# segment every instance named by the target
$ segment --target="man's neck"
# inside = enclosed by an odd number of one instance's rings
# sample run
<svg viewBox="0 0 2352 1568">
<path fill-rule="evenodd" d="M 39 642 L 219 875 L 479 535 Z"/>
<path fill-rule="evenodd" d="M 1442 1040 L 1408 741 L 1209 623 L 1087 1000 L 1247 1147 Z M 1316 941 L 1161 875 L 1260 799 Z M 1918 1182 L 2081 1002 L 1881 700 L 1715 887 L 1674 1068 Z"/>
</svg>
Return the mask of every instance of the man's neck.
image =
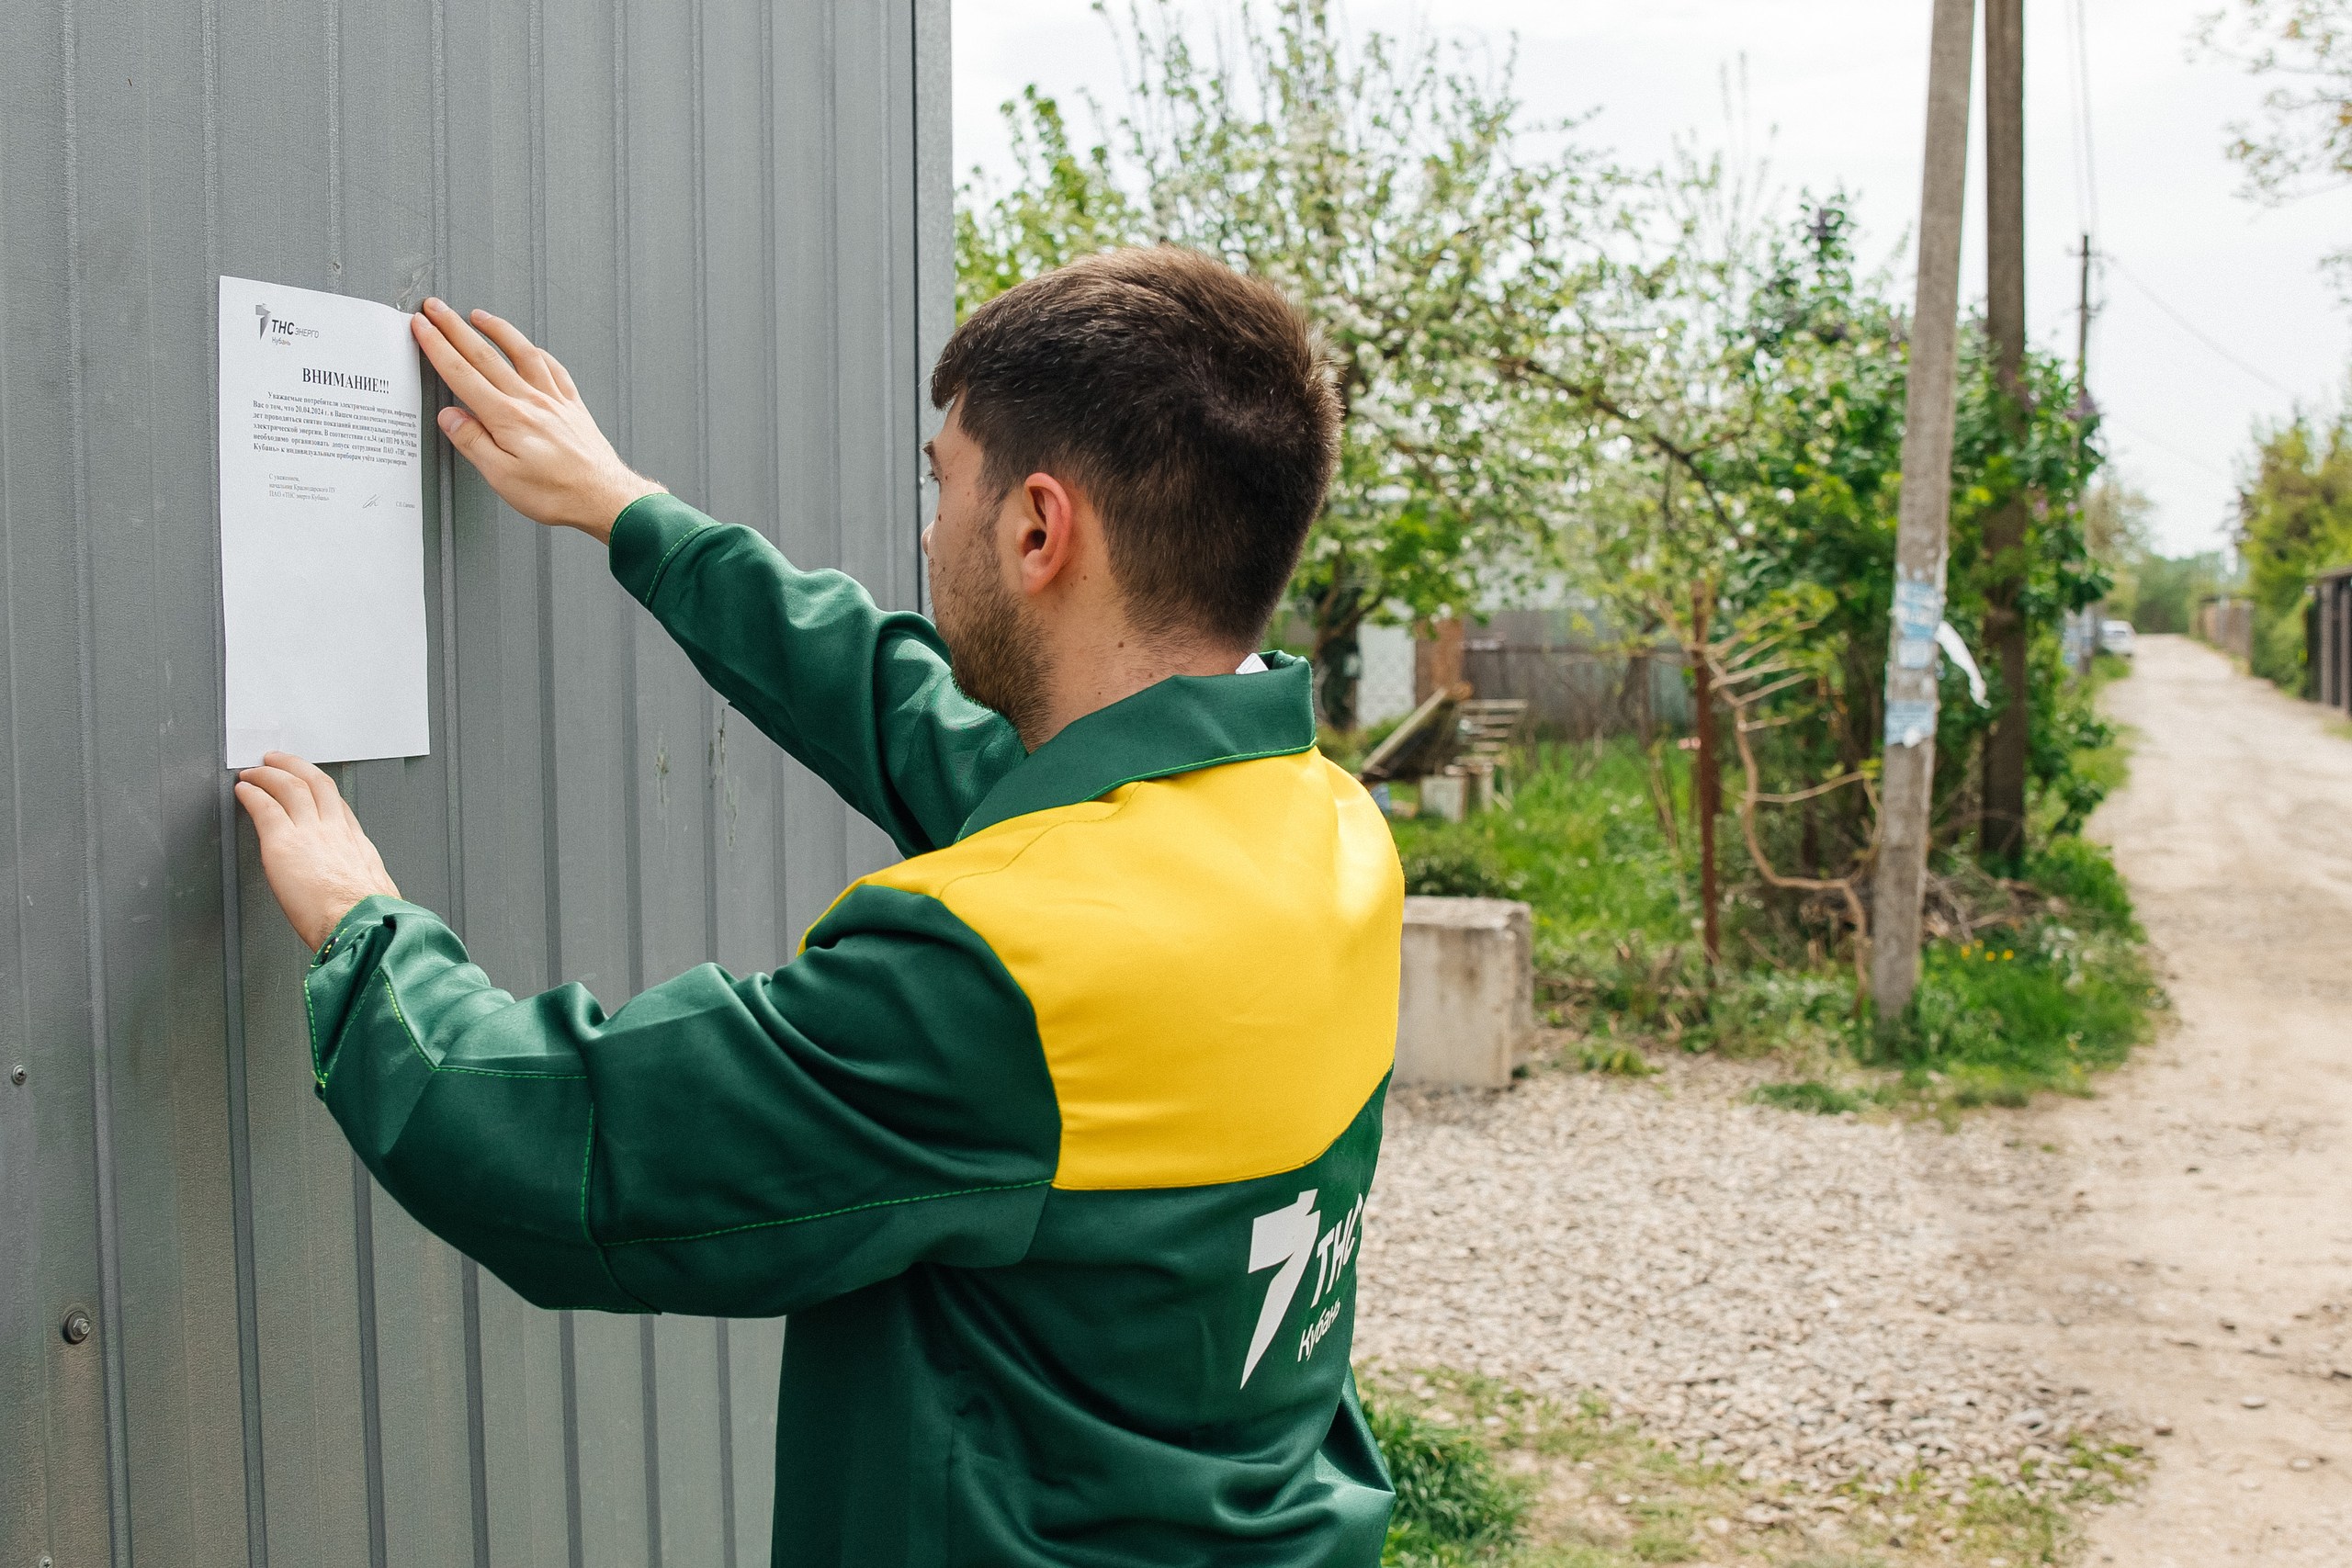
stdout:
<svg viewBox="0 0 2352 1568">
<path fill-rule="evenodd" d="M 1055 651 L 1046 669 L 1046 700 L 1037 721 L 1022 737 L 1025 748 L 1034 752 L 1071 723 L 1176 675 L 1208 676 L 1234 674 L 1251 650 L 1202 642 L 1154 645 L 1130 636 L 1102 640 L 1076 641 Z"/>
</svg>

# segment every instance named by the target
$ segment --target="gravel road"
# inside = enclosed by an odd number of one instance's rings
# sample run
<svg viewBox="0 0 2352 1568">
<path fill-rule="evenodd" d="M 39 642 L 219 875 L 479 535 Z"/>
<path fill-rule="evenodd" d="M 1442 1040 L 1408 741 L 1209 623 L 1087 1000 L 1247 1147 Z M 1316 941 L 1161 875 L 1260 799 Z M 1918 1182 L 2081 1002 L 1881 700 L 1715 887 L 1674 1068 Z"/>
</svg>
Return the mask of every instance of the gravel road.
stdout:
<svg viewBox="0 0 2352 1568">
<path fill-rule="evenodd" d="M 2109 688 L 2109 710 L 2138 731 L 2131 784 L 2094 820 L 2132 885 L 2177 1011 L 2163 1038 L 2089 1100 L 1973 1114 L 1961 1132 L 1806 1116 L 1740 1103 L 1753 1077 L 1736 1064 L 1681 1061 L 1645 1082 L 1545 1073 L 1502 1095 L 1397 1093 L 1365 1235 L 1358 1355 L 1379 1364 L 1450 1364 L 1561 1394 L 1591 1388 L 1689 1453 L 1722 1458 L 1756 1481 L 1815 1487 L 1923 1466 L 1951 1483 L 1975 1473 L 2011 1477 L 2021 1454 L 2056 1452 L 2077 1429 L 2147 1443 L 2159 1461 L 2140 1497 L 2091 1521 L 2090 1560 L 2138 1568 L 2352 1562 L 2352 746 L 2325 719 L 2181 638 L 2145 637 L 2134 676 Z"/>
<path fill-rule="evenodd" d="M 2024 1454 L 2056 1455 L 2071 1432 L 2112 1423 L 2091 1392 L 1980 1337 L 1974 1325 L 2010 1308 L 1976 1280 L 1936 1179 L 1965 1147 L 1979 1164 L 2006 1169 L 2016 1158 L 1996 1134 L 1823 1118 L 1740 1103 L 1755 1075 L 1735 1065 L 1681 1061 L 1649 1081 L 1544 1073 L 1500 1095 L 1398 1092 L 1363 1242 L 1358 1356 L 1392 1366 L 1452 1365 L 1562 1396 L 1591 1389 L 1690 1456 L 1725 1461 L 1764 1486 L 1791 1480 L 1820 1489 L 1861 1473 L 1883 1480 L 1921 1466 L 1958 1483 L 1977 1472 L 2013 1478 Z"/>
</svg>

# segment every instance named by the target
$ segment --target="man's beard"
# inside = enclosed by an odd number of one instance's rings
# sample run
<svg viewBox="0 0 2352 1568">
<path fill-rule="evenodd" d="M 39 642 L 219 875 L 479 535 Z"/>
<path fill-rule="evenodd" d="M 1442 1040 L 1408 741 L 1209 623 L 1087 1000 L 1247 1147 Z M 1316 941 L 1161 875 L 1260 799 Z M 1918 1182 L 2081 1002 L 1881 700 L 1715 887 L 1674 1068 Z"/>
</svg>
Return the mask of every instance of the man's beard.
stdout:
<svg viewBox="0 0 2352 1568">
<path fill-rule="evenodd" d="M 1026 608 L 997 574 L 986 530 L 976 530 L 967 546 L 949 563 L 933 588 L 936 625 L 948 649 L 954 682 L 967 697 L 1003 715 L 1025 740 L 1038 728 L 1046 710 L 1046 662 L 1042 643 Z"/>
</svg>

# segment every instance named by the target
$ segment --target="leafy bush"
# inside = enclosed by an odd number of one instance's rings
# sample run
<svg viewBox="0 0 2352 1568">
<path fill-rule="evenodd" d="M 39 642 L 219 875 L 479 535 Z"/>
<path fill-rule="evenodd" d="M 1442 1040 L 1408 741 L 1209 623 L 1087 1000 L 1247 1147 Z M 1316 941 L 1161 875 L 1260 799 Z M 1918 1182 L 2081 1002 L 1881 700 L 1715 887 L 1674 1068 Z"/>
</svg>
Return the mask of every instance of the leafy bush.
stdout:
<svg viewBox="0 0 2352 1568">
<path fill-rule="evenodd" d="M 1708 1003 L 1704 1042 L 1729 1055 L 1755 1055 L 1798 1043 L 1833 1048 L 1849 1045 L 1857 1025 L 1855 978 L 1849 967 L 1842 966 L 1809 970 L 1760 969 L 1722 976 Z"/>
<path fill-rule="evenodd" d="M 1364 1412 L 1386 1462 L 1396 1498 L 1382 1562 L 1396 1568 L 1434 1568 L 1472 1562 L 1517 1543 L 1530 1502 L 1524 1487 L 1498 1473 L 1487 1449 L 1470 1434 L 1437 1423 L 1383 1400 L 1366 1399 Z"/>
<path fill-rule="evenodd" d="M 1399 850 L 1408 894 L 1429 896 L 1507 898 L 1516 897 L 1525 879 L 1514 874 L 1490 846 L 1476 837 L 1458 832 L 1427 836 Z"/>
<path fill-rule="evenodd" d="M 2027 864 L 2027 880 L 2064 907 L 2064 914 L 2086 927 L 2136 936 L 2139 932 L 2129 893 L 2106 848 L 2078 837 L 2052 840 L 2035 852 Z"/>
</svg>

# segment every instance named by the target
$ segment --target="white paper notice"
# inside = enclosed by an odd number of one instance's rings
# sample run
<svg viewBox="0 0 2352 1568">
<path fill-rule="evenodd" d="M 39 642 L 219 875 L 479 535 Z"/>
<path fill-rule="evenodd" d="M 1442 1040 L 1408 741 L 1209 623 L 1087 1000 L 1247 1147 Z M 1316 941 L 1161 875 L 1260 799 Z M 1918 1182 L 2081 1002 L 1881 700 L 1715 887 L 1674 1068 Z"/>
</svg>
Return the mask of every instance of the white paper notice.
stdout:
<svg viewBox="0 0 2352 1568">
<path fill-rule="evenodd" d="M 422 369 L 405 313 L 363 299 L 222 276 L 219 291 L 219 499 L 226 666 L 225 764 L 248 767 L 275 749 L 320 761 L 418 755 L 430 750 L 422 522 Z"/>
</svg>

